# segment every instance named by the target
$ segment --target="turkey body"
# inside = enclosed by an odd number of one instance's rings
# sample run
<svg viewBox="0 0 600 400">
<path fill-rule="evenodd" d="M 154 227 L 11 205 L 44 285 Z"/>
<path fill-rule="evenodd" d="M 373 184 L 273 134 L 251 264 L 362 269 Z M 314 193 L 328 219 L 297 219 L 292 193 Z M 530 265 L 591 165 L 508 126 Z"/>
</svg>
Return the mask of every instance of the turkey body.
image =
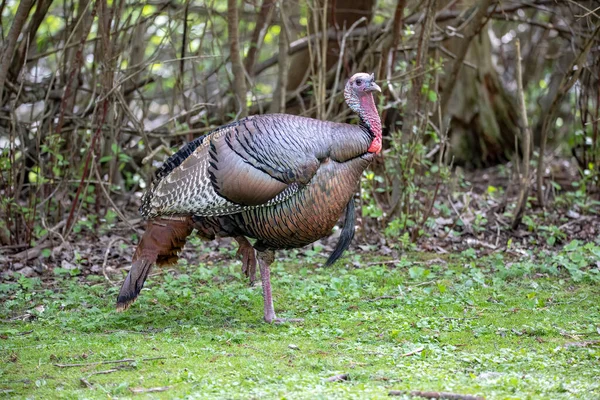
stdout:
<svg viewBox="0 0 600 400">
<path fill-rule="evenodd" d="M 204 238 L 234 237 L 240 245 L 244 271 L 253 282 L 257 260 L 260 268 L 265 306 L 265 320 L 270 323 L 276 320 L 272 302 L 269 265 L 274 259 L 274 250 L 303 247 L 329 234 L 346 209 L 346 221 L 341 240 L 329 261 L 337 259 L 349 244 L 354 230 L 354 214 L 353 197 L 362 173 L 379 150 L 373 151 L 373 144 L 380 140 L 380 125 L 373 130 L 373 116 L 364 117 L 359 108 L 360 125 L 342 124 L 283 114 L 252 116 L 220 128 L 191 142 L 168 159 L 157 171 L 153 182 L 143 197 L 140 212 L 147 221 L 146 230 L 134 254 L 132 267 L 119 293 L 116 309 L 124 310 L 136 299 L 153 264 L 165 265 L 174 262 L 193 228 Z M 380 90 L 368 74 L 363 74 L 368 98 L 366 104 L 376 112 L 370 90 Z M 257 239 L 252 246 L 246 238 Z"/>
<path fill-rule="evenodd" d="M 297 248 L 305 246 L 328 235 L 357 191 L 357 183 L 363 171 L 369 164 L 372 154 L 366 154 L 343 163 L 330 160 L 322 164 L 318 171 L 308 185 L 283 202 L 268 208 L 258 208 L 234 215 L 230 217 L 243 235 L 258 239 L 255 248 L 260 249 L 266 248 L 277 249 Z"/>
<path fill-rule="evenodd" d="M 375 155 L 367 151 L 372 139 L 369 132 L 357 126 L 342 124 L 325 123 L 307 118 L 294 117 L 294 127 L 302 126 L 308 128 L 312 124 L 318 123 L 321 132 L 329 132 L 332 136 L 341 131 L 346 133 L 346 140 L 342 142 L 331 141 L 327 151 L 316 150 L 314 156 L 318 163 L 304 160 L 301 162 L 316 165 L 309 180 L 306 171 L 300 178 L 297 174 L 289 173 L 293 177 L 282 190 L 265 203 L 272 203 L 267 206 L 252 206 L 245 204 L 228 204 L 223 207 L 222 202 L 209 201 L 208 211 L 192 208 L 193 220 L 200 235 L 208 239 L 227 236 L 244 236 L 259 239 L 254 246 L 257 250 L 298 248 L 305 246 L 329 234 L 357 190 L 357 184 L 364 170 Z M 243 120 L 230 128 L 234 137 L 243 137 L 242 133 L 249 123 L 258 121 Z M 250 179 L 239 185 L 246 185 L 249 191 L 260 191 L 265 185 L 263 181 L 256 184 Z M 209 215 L 214 208 L 221 210 L 229 207 L 242 209 L 230 214 L 216 216 Z M 355 140 L 354 146 L 347 146 L 344 152 L 331 151 L 336 144 L 348 143 L 348 136 Z M 260 120 L 264 118 L 271 122 L 285 116 L 267 115 L 251 118 Z M 210 146 L 206 146 L 203 151 L 207 152 Z M 181 204 L 183 210 L 188 205 Z M 299 131 L 288 131 L 293 134 Z M 185 168 L 185 160 L 181 165 Z M 203 139 L 210 141 L 210 137 Z M 245 180 L 248 174 L 244 173 Z"/>
</svg>

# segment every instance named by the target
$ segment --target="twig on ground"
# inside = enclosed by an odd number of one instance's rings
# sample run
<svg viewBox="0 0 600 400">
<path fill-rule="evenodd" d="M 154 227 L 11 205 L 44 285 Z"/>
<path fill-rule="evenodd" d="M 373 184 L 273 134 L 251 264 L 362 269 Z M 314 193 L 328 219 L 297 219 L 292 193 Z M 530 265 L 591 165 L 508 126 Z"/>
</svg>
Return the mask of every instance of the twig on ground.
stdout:
<svg viewBox="0 0 600 400">
<path fill-rule="evenodd" d="M 106 370 L 94 372 L 88 375 L 88 378 L 94 375 L 109 374 L 114 372 L 118 372 L 120 370 L 124 368 L 115 368 L 113 369 Z"/>
<path fill-rule="evenodd" d="M 50 240 L 39 241 L 39 244 L 32 248 L 27 249 L 10 257 L 20 260 L 20 261 L 25 262 L 37 258 L 42 252 L 42 250 L 49 248 L 53 246 L 53 242 Z"/>
<path fill-rule="evenodd" d="M 130 391 L 135 394 L 144 393 L 163 392 L 168 390 L 171 389 L 171 386 L 167 386 L 163 387 L 145 388 L 130 388 Z"/>
<path fill-rule="evenodd" d="M 328 382 L 335 382 L 346 381 L 349 379 L 349 375 L 344 373 L 345 374 L 341 374 L 330 377 L 325 380 Z"/>
<path fill-rule="evenodd" d="M 585 347 L 597 345 L 600 345 L 600 340 L 588 340 L 590 341 L 574 342 L 569 342 L 565 344 L 564 343 L 564 347 Z"/>
<path fill-rule="evenodd" d="M 397 297 L 398 296 L 383 295 L 385 296 L 380 296 L 375 298 L 369 299 L 365 299 L 362 301 L 371 302 L 372 302 L 384 299 L 396 299 Z"/>
<path fill-rule="evenodd" d="M 395 264 L 401 262 L 401 260 L 397 259 L 393 260 L 383 261 L 370 262 L 366 263 L 367 266 L 374 265 L 391 264 Z"/>
<path fill-rule="evenodd" d="M 430 281 L 421 282 L 416 284 L 411 285 L 407 285 L 410 287 L 408 288 L 424 286 L 437 282 L 434 280 Z"/>
<path fill-rule="evenodd" d="M 558 229 L 562 231 L 563 230 L 567 227 L 571 225 L 583 222 L 594 218 L 587 216 L 583 216 L 583 217 L 575 219 L 572 220 L 558 227 Z"/>
<path fill-rule="evenodd" d="M 406 357 L 414 355 L 420 353 L 426 348 L 423 347 L 419 347 L 421 348 L 418 348 L 409 352 L 402 354 L 401 357 Z"/>
<path fill-rule="evenodd" d="M 467 237 L 466 242 L 470 247 L 478 246 L 485 247 L 496 251 L 497 247 L 491 244 L 480 240 L 469 238 L 468 239 Z"/>
<path fill-rule="evenodd" d="M 393 390 L 388 393 L 389 396 L 402 396 L 407 395 L 415 397 L 419 397 L 429 399 L 436 399 L 459 400 L 486 400 L 483 396 L 463 394 L 452 393 L 448 392 L 437 392 L 415 391 L 403 391 Z"/>
<path fill-rule="evenodd" d="M 53 365 L 60 368 L 81 367 L 99 365 L 105 364 L 126 363 L 132 363 L 138 361 L 134 359 L 122 359 L 120 360 L 115 360 L 103 361 L 87 363 L 63 364 L 55 364 Z M 165 359 L 168 357 L 151 357 L 149 358 L 143 358 L 139 361 L 149 361 L 154 360 Z"/>
<path fill-rule="evenodd" d="M 89 389 L 93 389 L 93 385 L 84 377 L 81 377 L 80 380 L 81 383 Z"/>
</svg>

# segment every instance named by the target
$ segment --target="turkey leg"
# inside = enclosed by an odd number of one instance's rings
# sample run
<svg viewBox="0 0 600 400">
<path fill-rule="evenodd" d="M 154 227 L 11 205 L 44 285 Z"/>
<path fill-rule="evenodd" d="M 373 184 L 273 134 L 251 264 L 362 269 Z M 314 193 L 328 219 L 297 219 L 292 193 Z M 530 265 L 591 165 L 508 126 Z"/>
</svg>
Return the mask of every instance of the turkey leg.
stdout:
<svg viewBox="0 0 600 400">
<path fill-rule="evenodd" d="M 256 278 L 256 259 L 255 250 L 249 241 L 243 236 L 237 236 L 233 238 L 238 242 L 239 246 L 237 253 L 238 256 L 241 256 L 242 260 L 242 272 L 248 277 L 250 281 L 250 285 L 254 285 Z"/>
<path fill-rule="evenodd" d="M 276 324 L 288 322 L 303 322 L 303 319 L 296 319 L 276 318 L 274 310 L 271 288 L 270 277 L 270 265 L 274 260 L 274 253 L 272 250 L 258 251 L 258 260 L 261 276 L 264 305 L 264 320 L 268 323 L 276 323 Z"/>
</svg>

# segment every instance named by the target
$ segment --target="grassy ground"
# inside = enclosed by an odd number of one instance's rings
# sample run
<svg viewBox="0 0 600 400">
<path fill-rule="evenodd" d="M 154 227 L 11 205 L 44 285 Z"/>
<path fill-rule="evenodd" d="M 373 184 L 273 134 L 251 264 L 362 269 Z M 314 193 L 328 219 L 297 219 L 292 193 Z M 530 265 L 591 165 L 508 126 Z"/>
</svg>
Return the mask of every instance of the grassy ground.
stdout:
<svg viewBox="0 0 600 400">
<path fill-rule="evenodd" d="M 0 398 L 104 398 L 108 397 L 191 398 L 288 398 L 292 399 L 339 398 L 386 398 L 390 390 L 429 390 L 482 395 L 489 399 L 527 399 L 600 398 L 600 337 L 600 287 L 592 270 L 583 268 L 568 272 L 549 258 L 544 265 L 512 261 L 499 255 L 481 259 L 468 253 L 427 261 L 422 254 L 411 254 L 397 262 L 382 265 L 354 256 L 328 269 L 315 267 L 314 259 L 280 260 L 273 267 L 274 300 L 278 317 L 304 317 L 305 323 L 271 326 L 262 322 L 261 288 L 249 288 L 239 274 L 239 262 L 196 266 L 166 271 L 151 278 L 137 303 L 126 313 L 118 314 L 113 311 L 118 286 L 106 283 L 103 276 L 71 277 L 72 271 L 57 270 L 57 281 L 49 286 L 32 279 L 21 278 L 18 282 L 0 284 L 2 324 L 0 328 Z M 597 246 L 562 253 L 566 261 L 582 256 L 592 267 L 600 257 Z M 335 383 L 327 379 L 343 373 L 347 377 Z M 140 394 L 134 392 L 158 388 L 165 391 Z"/>
</svg>

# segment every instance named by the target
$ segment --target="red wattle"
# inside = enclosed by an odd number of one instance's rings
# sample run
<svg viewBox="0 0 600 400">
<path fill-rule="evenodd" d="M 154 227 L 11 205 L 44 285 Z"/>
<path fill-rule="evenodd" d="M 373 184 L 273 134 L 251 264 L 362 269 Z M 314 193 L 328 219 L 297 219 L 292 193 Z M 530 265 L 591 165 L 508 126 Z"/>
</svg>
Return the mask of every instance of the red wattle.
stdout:
<svg viewBox="0 0 600 400">
<path fill-rule="evenodd" d="M 361 106 L 362 110 L 361 115 L 362 119 L 367 123 L 371 131 L 375 136 L 368 149 L 368 152 L 379 154 L 382 147 L 382 132 L 381 121 L 371 93 L 361 98 Z"/>
<path fill-rule="evenodd" d="M 368 148 L 368 152 L 373 153 L 379 154 L 382 148 L 382 143 L 381 138 L 380 136 L 376 136 L 371 143 L 370 147 Z"/>
</svg>

